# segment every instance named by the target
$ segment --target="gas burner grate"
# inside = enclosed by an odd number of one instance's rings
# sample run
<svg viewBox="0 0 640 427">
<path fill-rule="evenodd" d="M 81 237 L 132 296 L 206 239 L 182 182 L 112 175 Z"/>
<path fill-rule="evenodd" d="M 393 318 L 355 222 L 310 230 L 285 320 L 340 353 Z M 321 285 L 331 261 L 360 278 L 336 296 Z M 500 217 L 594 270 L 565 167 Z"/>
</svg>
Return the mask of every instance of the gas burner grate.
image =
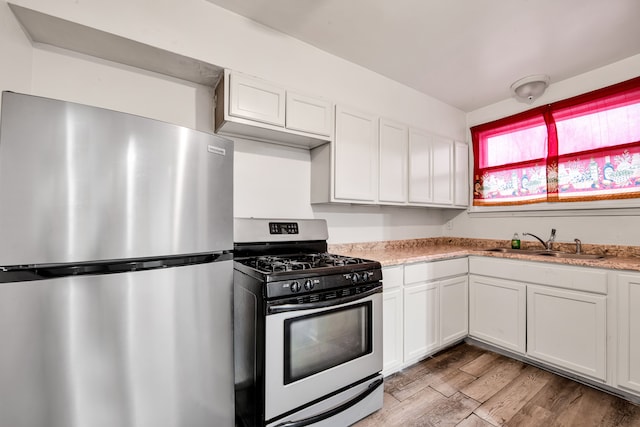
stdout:
<svg viewBox="0 0 640 427">
<path fill-rule="evenodd" d="M 241 261 L 245 265 L 262 271 L 271 272 L 281 272 L 301 270 L 306 270 L 318 268 L 335 267 L 360 264 L 364 262 L 362 259 L 345 256 L 326 253 L 319 253 L 315 254 L 306 254 L 278 256 L 261 256 Z"/>
</svg>

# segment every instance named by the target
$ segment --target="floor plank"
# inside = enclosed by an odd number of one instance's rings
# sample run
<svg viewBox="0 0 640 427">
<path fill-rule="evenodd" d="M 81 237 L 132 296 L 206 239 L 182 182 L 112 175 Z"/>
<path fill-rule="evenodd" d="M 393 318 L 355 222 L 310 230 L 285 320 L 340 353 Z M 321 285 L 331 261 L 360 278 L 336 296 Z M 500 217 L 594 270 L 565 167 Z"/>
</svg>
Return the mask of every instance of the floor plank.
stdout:
<svg viewBox="0 0 640 427">
<path fill-rule="evenodd" d="M 496 364 L 496 359 L 500 359 L 498 362 L 504 357 L 496 353 L 490 352 L 485 352 L 478 357 L 466 364 L 460 368 L 461 371 L 466 372 L 477 377 L 479 377 Z"/>
<path fill-rule="evenodd" d="M 527 365 L 517 377 L 503 387 L 488 400 L 479 407 L 475 413 L 482 418 L 495 425 L 502 425 L 507 422 L 551 379 L 553 375 L 547 372 L 532 366 Z"/>
<path fill-rule="evenodd" d="M 456 427 L 493 427 L 493 425 L 482 419 L 475 414 L 471 413 L 473 414 L 470 415 L 459 423 L 458 423 Z"/>
<path fill-rule="evenodd" d="M 483 403 L 521 374 L 527 365 L 521 362 L 501 356 L 500 358 L 495 359 L 492 367 L 486 370 L 484 374 L 475 381 L 462 389 L 463 393 L 476 400 Z"/>
<path fill-rule="evenodd" d="M 640 427 L 640 407 L 619 398 L 526 364 L 468 344 L 464 343 L 435 355 L 385 379 L 384 408 L 354 425 L 358 427 L 421 426 L 494 427 L 508 426 L 517 427 L 590 427 Z"/>
</svg>

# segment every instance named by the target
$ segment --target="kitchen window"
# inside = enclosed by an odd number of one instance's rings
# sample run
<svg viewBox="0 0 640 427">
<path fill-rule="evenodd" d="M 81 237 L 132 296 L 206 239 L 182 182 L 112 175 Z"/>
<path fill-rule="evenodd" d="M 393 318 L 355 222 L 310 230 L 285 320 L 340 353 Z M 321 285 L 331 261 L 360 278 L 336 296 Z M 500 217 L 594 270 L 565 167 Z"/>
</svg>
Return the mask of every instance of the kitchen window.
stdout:
<svg viewBox="0 0 640 427">
<path fill-rule="evenodd" d="M 495 206 L 520 205 L 543 202 L 568 202 L 634 198 L 640 197 L 640 77 L 631 80 L 471 128 L 474 154 L 474 206 Z"/>
</svg>

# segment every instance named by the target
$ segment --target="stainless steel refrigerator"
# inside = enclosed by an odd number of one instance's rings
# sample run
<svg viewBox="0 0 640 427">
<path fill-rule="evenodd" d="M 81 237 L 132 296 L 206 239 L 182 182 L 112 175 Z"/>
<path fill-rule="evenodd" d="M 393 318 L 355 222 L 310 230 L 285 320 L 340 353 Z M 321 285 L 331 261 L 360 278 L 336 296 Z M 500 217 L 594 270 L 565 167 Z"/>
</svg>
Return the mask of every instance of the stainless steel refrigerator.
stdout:
<svg viewBox="0 0 640 427">
<path fill-rule="evenodd" d="M 193 427 L 234 426 L 232 317 L 233 233 L 232 188 L 233 142 L 205 133 L 145 118 L 89 106 L 4 91 L 2 98 L 0 132 L 0 427 Z"/>
</svg>

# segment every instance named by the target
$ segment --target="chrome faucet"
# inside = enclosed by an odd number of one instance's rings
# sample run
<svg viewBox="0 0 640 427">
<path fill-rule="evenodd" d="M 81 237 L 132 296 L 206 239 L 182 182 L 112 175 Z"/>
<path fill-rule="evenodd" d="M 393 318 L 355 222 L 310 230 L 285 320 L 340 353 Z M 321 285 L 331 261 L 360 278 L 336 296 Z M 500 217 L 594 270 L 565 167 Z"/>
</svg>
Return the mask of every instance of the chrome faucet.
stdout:
<svg viewBox="0 0 640 427">
<path fill-rule="evenodd" d="M 574 241 L 576 245 L 576 254 L 581 254 L 582 252 L 582 245 L 581 240 L 576 238 Z"/>
<path fill-rule="evenodd" d="M 551 251 L 552 249 L 553 244 L 555 240 L 556 233 L 556 229 L 552 229 L 551 232 L 549 239 L 545 242 L 539 237 L 531 233 L 525 232 L 524 231 L 523 236 L 526 235 L 533 237 L 539 241 L 544 247 L 546 250 Z"/>
</svg>

